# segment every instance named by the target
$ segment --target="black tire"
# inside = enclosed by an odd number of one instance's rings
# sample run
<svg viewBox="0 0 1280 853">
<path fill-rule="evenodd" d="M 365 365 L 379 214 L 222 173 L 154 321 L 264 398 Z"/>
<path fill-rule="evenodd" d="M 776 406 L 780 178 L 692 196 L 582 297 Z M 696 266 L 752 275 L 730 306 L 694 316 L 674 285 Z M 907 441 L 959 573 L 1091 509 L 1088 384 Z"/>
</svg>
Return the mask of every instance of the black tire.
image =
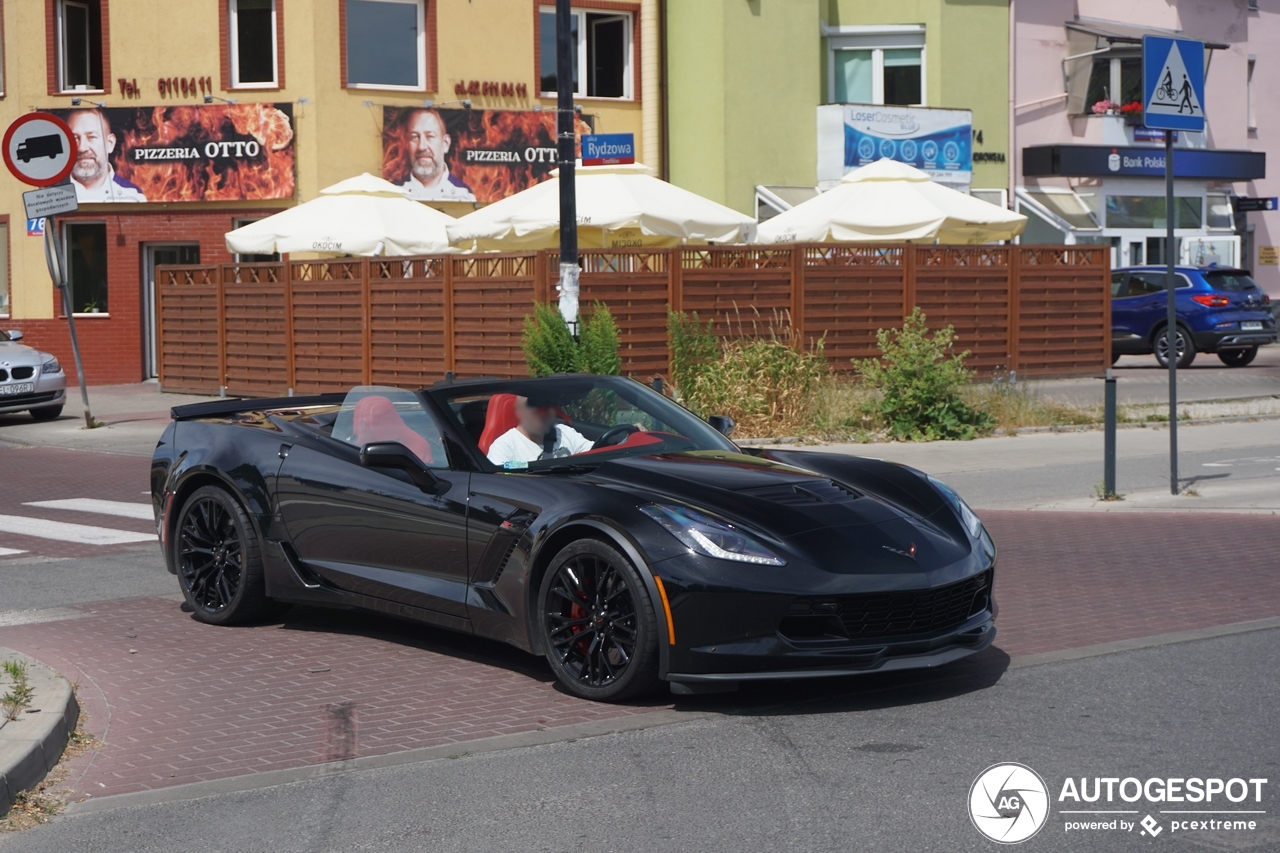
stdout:
<svg viewBox="0 0 1280 853">
<path fill-rule="evenodd" d="M 597 701 L 617 701 L 643 695 L 655 689 L 658 679 L 658 629 L 654 608 L 641 576 L 629 560 L 610 545 L 595 539 L 582 539 L 568 545 L 554 557 L 543 578 L 539 591 L 536 624 L 550 666 L 561 683 L 574 695 Z"/>
<path fill-rule="evenodd" d="M 278 610 L 277 604 L 266 598 L 260 543 L 251 521 L 236 499 L 223 488 L 216 486 L 203 486 L 192 493 L 181 508 L 174 536 L 174 560 L 181 589 L 197 620 L 211 624 L 230 625 L 262 619 Z"/>
<path fill-rule="evenodd" d="M 1115 352 L 1113 352 L 1111 356 L 1111 365 L 1115 365 L 1118 361 L 1122 354 Z"/>
<path fill-rule="evenodd" d="M 1220 360 L 1226 365 L 1230 367 L 1244 367 L 1251 363 L 1257 355 L 1258 347 L 1254 346 L 1253 348 L 1222 350 L 1217 353 Z"/>
<path fill-rule="evenodd" d="M 39 408 L 29 410 L 29 413 L 34 420 L 40 422 L 55 420 L 60 416 L 63 410 L 63 406 L 59 406 Z"/>
<path fill-rule="evenodd" d="M 1176 365 L 1179 370 L 1190 366 L 1195 358 L 1196 352 L 1191 333 L 1183 326 L 1179 324 L 1176 328 L 1175 339 L 1176 350 L 1179 354 Z M 1161 328 L 1156 334 L 1153 341 L 1153 350 L 1157 361 L 1162 368 L 1168 369 L 1167 353 L 1168 347 L 1167 341 L 1166 328 Z"/>
</svg>

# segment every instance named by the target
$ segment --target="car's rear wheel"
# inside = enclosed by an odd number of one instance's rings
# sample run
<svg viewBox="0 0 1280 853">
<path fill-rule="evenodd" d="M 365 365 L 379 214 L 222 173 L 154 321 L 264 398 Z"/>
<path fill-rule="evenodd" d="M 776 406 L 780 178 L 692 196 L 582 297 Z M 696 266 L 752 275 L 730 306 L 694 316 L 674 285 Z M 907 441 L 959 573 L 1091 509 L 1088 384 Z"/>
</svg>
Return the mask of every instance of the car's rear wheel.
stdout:
<svg viewBox="0 0 1280 853">
<path fill-rule="evenodd" d="M 1190 333 L 1185 327 L 1177 325 L 1174 337 L 1177 359 L 1176 365 L 1178 369 L 1188 368 L 1195 358 L 1196 352 Z M 1162 368 L 1168 368 L 1169 350 L 1169 338 L 1167 327 L 1158 332 L 1154 341 L 1154 353 L 1158 362 Z"/>
<path fill-rule="evenodd" d="M 266 598 L 260 545 L 250 519 L 235 498 L 222 488 L 215 486 L 204 486 L 195 491 L 182 507 L 178 520 L 174 547 L 180 587 L 196 618 L 209 624 L 228 625 L 262 618 L 274 610 L 274 603 Z"/>
<path fill-rule="evenodd" d="M 648 693 L 657 685 L 657 624 L 653 606 L 641 577 L 630 561 L 610 545 L 595 539 L 583 539 L 566 546 L 553 559 L 541 583 L 538 601 L 538 624 L 548 660 L 557 677 L 568 690 L 581 697 L 601 701 L 615 701 Z"/>
<path fill-rule="evenodd" d="M 1217 354 L 1220 360 L 1226 365 L 1232 367 L 1242 367 L 1251 363 L 1257 355 L 1258 349 L 1256 346 L 1250 348 L 1225 350 L 1219 351 Z"/>
<path fill-rule="evenodd" d="M 57 406 L 32 409 L 29 412 L 32 418 L 36 421 L 42 422 L 57 419 L 61 414 L 63 410 L 63 406 Z"/>
</svg>

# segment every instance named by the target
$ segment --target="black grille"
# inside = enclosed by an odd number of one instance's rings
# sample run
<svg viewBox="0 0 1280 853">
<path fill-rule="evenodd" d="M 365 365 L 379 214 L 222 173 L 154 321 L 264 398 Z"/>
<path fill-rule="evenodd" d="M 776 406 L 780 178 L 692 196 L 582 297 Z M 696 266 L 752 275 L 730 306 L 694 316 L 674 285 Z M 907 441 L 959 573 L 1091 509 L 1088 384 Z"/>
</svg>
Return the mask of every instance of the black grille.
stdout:
<svg viewBox="0 0 1280 853">
<path fill-rule="evenodd" d="M 9 377 L 8 371 L 0 367 L 0 381 L 6 381 Z"/>
<path fill-rule="evenodd" d="M 932 634 L 956 627 L 988 606 L 992 571 L 988 571 L 969 579 L 933 589 L 861 594 L 820 599 L 796 601 L 790 609 L 793 613 L 802 610 L 810 612 L 835 611 L 846 634 L 851 640 L 868 640 Z"/>
<path fill-rule="evenodd" d="M 12 368 L 11 371 L 12 378 L 16 380 L 23 380 L 31 378 L 34 374 L 34 368 L 30 366 L 21 366 Z"/>
</svg>

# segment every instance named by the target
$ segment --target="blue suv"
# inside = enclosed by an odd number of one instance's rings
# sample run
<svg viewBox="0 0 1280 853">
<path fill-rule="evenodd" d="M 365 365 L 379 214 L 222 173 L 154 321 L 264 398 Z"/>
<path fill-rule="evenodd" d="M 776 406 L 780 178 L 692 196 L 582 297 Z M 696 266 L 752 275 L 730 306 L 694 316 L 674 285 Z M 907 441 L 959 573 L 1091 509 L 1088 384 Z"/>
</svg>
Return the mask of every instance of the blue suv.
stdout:
<svg viewBox="0 0 1280 853">
<path fill-rule="evenodd" d="M 1260 346 L 1277 342 L 1277 330 L 1269 299 L 1246 270 L 1221 267 L 1199 267 L 1175 266 L 1177 328 L 1175 338 L 1178 368 L 1190 366 L 1197 352 L 1215 352 L 1223 363 L 1236 368 L 1252 362 Z M 1142 266 L 1113 270 L 1111 282 L 1112 364 L 1123 354 L 1154 354 L 1161 367 L 1168 367 L 1168 357 L 1166 268 L 1162 266 Z"/>
</svg>

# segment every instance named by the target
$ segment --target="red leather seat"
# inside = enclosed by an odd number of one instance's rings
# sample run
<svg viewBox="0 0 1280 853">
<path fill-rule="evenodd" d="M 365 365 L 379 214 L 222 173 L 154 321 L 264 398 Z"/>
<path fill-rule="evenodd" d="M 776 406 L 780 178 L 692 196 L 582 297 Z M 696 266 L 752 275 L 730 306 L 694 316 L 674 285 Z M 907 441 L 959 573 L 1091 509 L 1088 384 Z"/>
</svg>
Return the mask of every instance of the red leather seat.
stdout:
<svg viewBox="0 0 1280 853">
<path fill-rule="evenodd" d="M 496 439 L 518 425 L 518 419 L 515 412 L 516 395 L 507 393 L 494 394 L 490 399 L 486 412 L 485 424 L 481 435 L 478 441 L 478 445 L 482 453 L 488 454 L 490 447 Z"/>
<path fill-rule="evenodd" d="M 410 428 L 403 420 L 390 399 L 383 396 L 370 396 L 360 399 L 356 404 L 353 415 L 353 437 L 356 443 L 364 445 L 376 442 L 398 442 L 410 450 L 425 464 L 431 464 L 433 460 L 432 448 L 428 440 Z"/>
</svg>

